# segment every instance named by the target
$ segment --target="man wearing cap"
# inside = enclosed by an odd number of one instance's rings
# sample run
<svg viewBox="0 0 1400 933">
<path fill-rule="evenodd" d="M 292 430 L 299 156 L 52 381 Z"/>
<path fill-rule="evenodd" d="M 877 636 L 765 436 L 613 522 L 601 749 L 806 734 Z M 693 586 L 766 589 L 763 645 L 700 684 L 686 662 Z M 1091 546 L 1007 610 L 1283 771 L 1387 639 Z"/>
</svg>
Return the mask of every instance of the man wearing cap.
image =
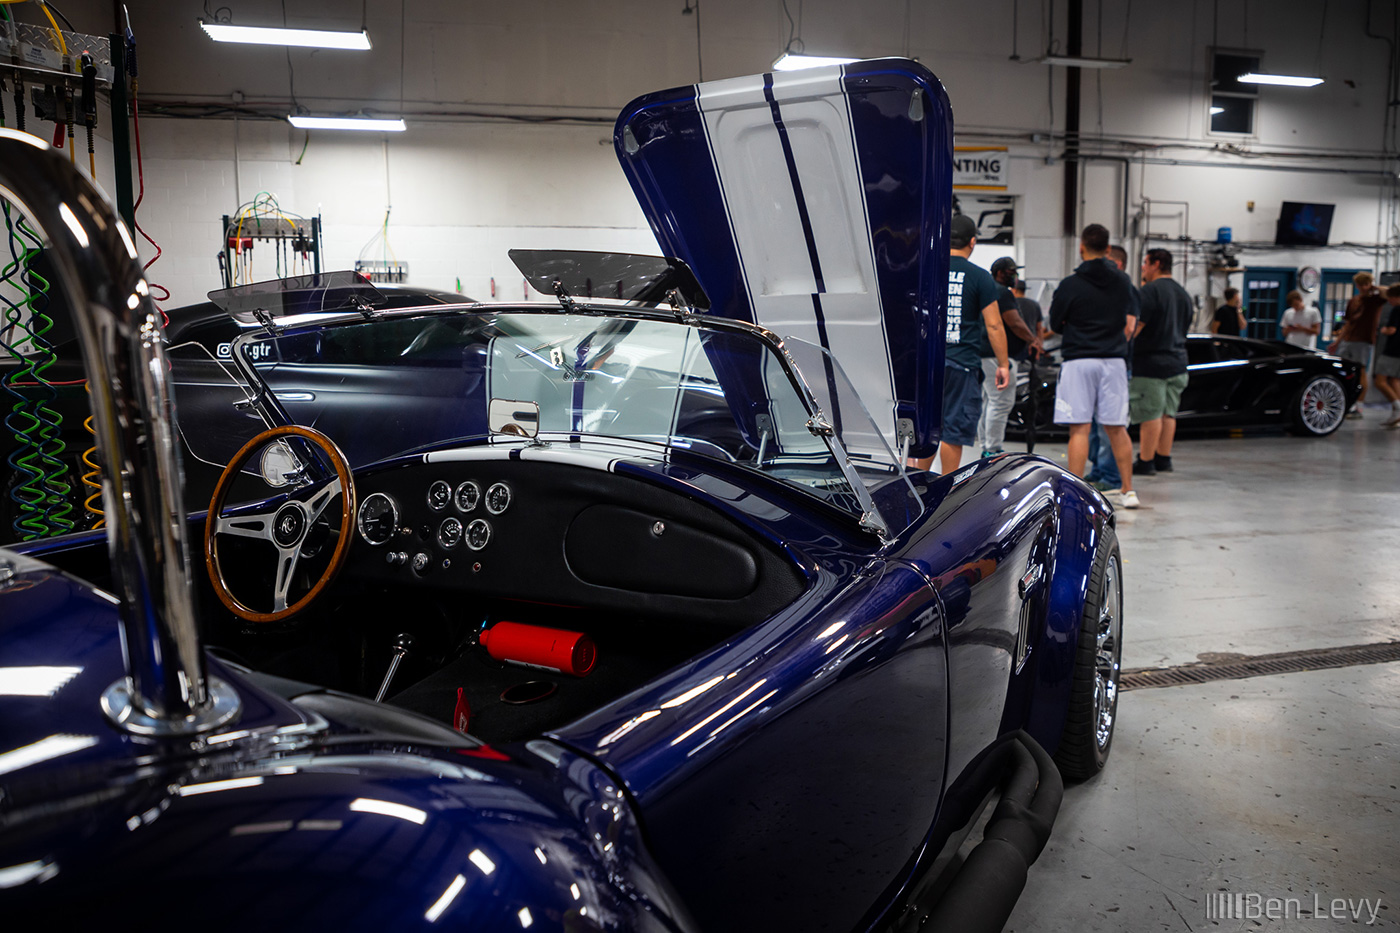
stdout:
<svg viewBox="0 0 1400 933">
<path fill-rule="evenodd" d="M 1106 493 L 1111 502 L 1130 509 L 1139 507 L 1139 500 L 1132 488 L 1132 445 L 1127 433 L 1128 413 L 1127 337 L 1137 326 L 1132 283 L 1108 257 L 1108 230 L 1100 224 L 1089 224 L 1081 235 L 1079 250 L 1083 263 L 1056 288 L 1049 313 L 1051 329 L 1062 335 L 1061 352 L 1063 359 L 1056 391 L 1054 422 L 1068 425 L 1070 433 L 1067 454 L 1069 471 L 1082 477 L 1088 452 L 1090 426 L 1095 417 L 1104 427 L 1121 476 L 1122 488 Z"/>
<path fill-rule="evenodd" d="M 1005 335 L 999 310 L 997 285 L 988 272 L 968 260 L 976 243 L 977 227 L 969 217 L 959 214 L 952 218 L 950 226 L 950 250 L 942 421 L 942 440 L 939 451 L 940 471 L 946 475 L 960 465 L 963 446 L 975 443 L 981 404 L 981 382 L 984 377 L 978 349 L 985 335 L 997 362 L 993 379 L 996 388 L 1004 388 L 1010 381 Z M 927 470 L 931 467 L 932 457 L 913 461 L 916 467 Z"/>
<path fill-rule="evenodd" d="M 983 373 L 982 390 L 982 408 L 977 430 L 977 440 L 983 457 L 1002 453 L 1007 419 L 1015 402 L 1016 386 L 1014 377 L 1002 388 L 996 388 L 995 375 L 997 361 L 989 342 L 984 338 L 979 348 Z M 1016 363 L 1026 358 L 1028 352 L 1039 352 L 1040 340 L 1020 315 L 1018 303 L 1010 288 L 1015 284 L 1018 267 L 1012 257 L 1000 257 L 992 264 L 991 274 L 998 287 L 998 306 L 1006 336 L 1007 350 L 1013 373 Z"/>
</svg>

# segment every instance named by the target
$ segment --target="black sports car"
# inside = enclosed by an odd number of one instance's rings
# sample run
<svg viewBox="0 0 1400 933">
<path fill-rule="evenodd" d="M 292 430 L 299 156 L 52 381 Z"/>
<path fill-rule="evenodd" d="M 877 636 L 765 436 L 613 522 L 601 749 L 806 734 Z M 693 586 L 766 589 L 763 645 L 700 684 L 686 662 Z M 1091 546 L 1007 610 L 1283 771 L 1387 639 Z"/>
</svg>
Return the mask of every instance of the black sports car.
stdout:
<svg viewBox="0 0 1400 933">
<path fill-rule="evenodd" d="M 1335 432 L 1359 393 L 1359 366 L 1355 363 L 1281 342 L 1208 334 L 1190 334 L 1187 338 L 1189 380 L 1177 415 L 1179 432 L 1229 427 L 1281 425 L 1299 435 L 1324 436 Z M 1066 427 L 1052 423 L 1059 364 L 1058 355 L 1035 366 L 1036 436 L 1064 436 Z M 1023 437 L 1031 402 L 1031 371 L 1025 362 L 1018 376 L 1017 402 L 1008 420 L 1007 434 Z"/>
</svg>

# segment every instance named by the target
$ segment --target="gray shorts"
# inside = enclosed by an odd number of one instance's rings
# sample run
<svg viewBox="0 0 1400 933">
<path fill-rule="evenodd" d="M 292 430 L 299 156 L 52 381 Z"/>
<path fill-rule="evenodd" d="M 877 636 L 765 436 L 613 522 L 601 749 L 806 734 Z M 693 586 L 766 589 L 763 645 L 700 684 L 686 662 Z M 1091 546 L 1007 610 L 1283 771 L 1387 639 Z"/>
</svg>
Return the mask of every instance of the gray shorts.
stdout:
<svg viewBox="0 0 1400 933">
<path fill-rule="evenodd" d="M 1061 424 L 1087 424 L 1096 418 L 1100 424 L 1107 426 L 1126 426 L 1129 422 L 1129 400 L 1126 361 L 1120 358 L 1114 359 L 1091 358 L 1066 361 L 1060 368 L 1054 410 L 1054 422 Z"/>
<path fill-rule="evenodd" d="M 1365 365 L 1369 365 L 1373 347 L 1370 343 L 1358 341 L 1341 341 L 1338 346 L 1337 355 L 1343 359 L 1356 362 Z"/>
<path fill-rule="evenodd" d="M 1375 358 L 1373 370 L 1373 375 L 1395 378 L 1400 378 L 1400 357 L 1378 354 Z"/>
</svg>

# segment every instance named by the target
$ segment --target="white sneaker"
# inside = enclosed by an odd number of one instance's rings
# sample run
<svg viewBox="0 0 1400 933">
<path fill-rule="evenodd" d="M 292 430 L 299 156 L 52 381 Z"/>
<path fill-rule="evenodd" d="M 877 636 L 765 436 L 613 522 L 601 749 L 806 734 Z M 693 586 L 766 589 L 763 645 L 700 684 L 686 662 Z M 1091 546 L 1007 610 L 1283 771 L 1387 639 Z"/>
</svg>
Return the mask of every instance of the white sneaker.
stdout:
<svg viewBox="0 0 1400 933">
<path fill-rule="evenodd" d="M 1125 491 L 1121 489 L 1106 491 L 1105 496 L 1111 504 L 1128 509 L 1137 509 L 1140 505 L 1140 501 L 1135 491 L 1131 490 Z"/>
</svg>

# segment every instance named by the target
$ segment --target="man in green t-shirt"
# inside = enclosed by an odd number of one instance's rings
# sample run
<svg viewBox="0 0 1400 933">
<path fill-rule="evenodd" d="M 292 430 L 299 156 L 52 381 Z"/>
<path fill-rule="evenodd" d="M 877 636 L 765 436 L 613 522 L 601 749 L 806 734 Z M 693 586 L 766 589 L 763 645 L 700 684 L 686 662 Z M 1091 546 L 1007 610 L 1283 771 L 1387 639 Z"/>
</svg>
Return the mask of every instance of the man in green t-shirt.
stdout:
<svg viewBox="0 0 1400 933">
<path fill-rule="evenodd" d="M 939 450 L 940 470 L 945 475 L 960 466 L 963 447 L 975 442 L 982 401 L 981 386 L 983 375 L 978 348 L 985 336 L 996 358 L 995 385 L 999 390 L 1009 385 L 1010 375 L 1005 333 L 998 304 L 998 287 L 989 272 L 971 263 L 969 258 L 975 246 L 978 229 L 972 219 L 962 214 L 953 217 L 950 226 L 950 252 L 942 423 L 942 440 Z M 932 464 L 932 457 L 913 461 L 916 467 L 927 470 Z"/>
</svg>

